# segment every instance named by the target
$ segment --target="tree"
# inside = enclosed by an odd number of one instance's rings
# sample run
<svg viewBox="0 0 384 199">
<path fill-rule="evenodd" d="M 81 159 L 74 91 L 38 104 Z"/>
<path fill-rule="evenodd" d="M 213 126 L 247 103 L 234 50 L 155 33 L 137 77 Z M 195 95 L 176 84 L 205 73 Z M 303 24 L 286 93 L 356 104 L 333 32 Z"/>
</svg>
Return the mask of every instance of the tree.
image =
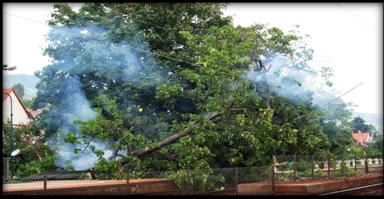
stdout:
<svg viewBox="0 0 384 199">
<path fill-rule="evenodd" d="M 347 153 L 348 148 L 355 143 L 351 130 L 351 124 L 349 121 L 351 117 L 352 113 L 347 109 L 347 105 L 341 100 L 338 100 L 333 103 L 329 105 L 322 115 L 321 120 L 321 125 L 330 142 L 330 152 L 334 153 L 339 154 Z"/>
<path fill-rule="evenodd" d="M 12 86 L 13 90 L 14 88 L 16 93 L 20 98 L 22 98 L 24 97 L 24 86 L 22 84 L 18 83 L 19 84 L 14 84 L 16 85 Z"/>
<path fill-rule="evenodd" d="M 360 117 L 357 117 L 353 118 L 353 119 L 351 123 L 352 129 L 353 132 L 357 132 L 359 131 L 364 132 L 368 132 L 370 129 L 370 125 L 369 127 L 366 123 L 365 125 L 365 120 Z"/>
<path fill-rule="evenodd" d="M 383 156 L 383 135 L 381 134 L 379 135 L 378 135 L 372 140 L 375 142 L 369 145 L 368 145 L 367 149 L 367 153 L 368 157 L 373 157 L 382 158 Z"/>
<path fill-rule="evenodd" d="M 10 171 L 11 175 L 17 178 L 25 177 L 29 176 L 33 174 L 37 174 L 46 171 L 51 171 L 57 168 L 55 162 L 57 158 L 47 145 L 44 139 L 42 132 L 40 131 L 38 123 L 34 121 L 27 125 L 23 125 L 18 128 L 14 128 L 12 135 L 10 134 L 11 130 L 10 122 L 4 124 L 3 128 L 4 136 L 3 155 L 9 156 L 14 150 L 19 149 L 20 153 L 16 156 L 11 158 L 10 167 Z M 12 136 L 12 139 L 15 144 L 12 149 L 10 143 L 11 138 L 10 136 Z"/>
<path fill-rule="evenodd" d="M 94 168 L 100 172 L 116 171 L 120 168 L 138 172 L 156 170 L 179 170 L 177 177 L 182 180 L 185 176 L 181 169 L 198 169 L 207 171 L 207 176 L 212 168 L 268 165 L 272 154 L 310 154 L 325 151 L 328 147 L 328 139 L 320 123 L 323 113 L 309 101 L 293 101 L 268 89 L 255 89 L 259 86 L 270 87 L 266 84 L 256 85 L 245 78 L 245 74 L 255 62 L 257 56 L 274 52 L 288 54 L 297 48 L 290 43 L 301 38 L 292 33 L 286 34 L 278 28 L 266 28 L 259 26 L 249 28 L 233 27 L 230 19 L 221 13 L 222 4 L 101 4 L 86 3 L 76 14 L 67 4 L 57 4 L 50 23 L 53 28 L 48 37 L 49 45 L 44 52 L 55 61 L 36 74 L 40 80 L 37 86 L 38 92 L 35 105 L 46 108 L 40 119 L 49 137 L 64 138 L 66 146 L 71 146 L 75 152 L 90 150 L 99 158 Z M 112 152 L 111 157 L 105 157 L 105 151 L 96 148 L 95 142 L 107 145 Z M 310 53 L 304 54 L 303 61 L 310 59 Z M 298 70 L 307 70 L 303 63 Z M 202 174 L 200 180 L 205 182 Z"/>
</svg>

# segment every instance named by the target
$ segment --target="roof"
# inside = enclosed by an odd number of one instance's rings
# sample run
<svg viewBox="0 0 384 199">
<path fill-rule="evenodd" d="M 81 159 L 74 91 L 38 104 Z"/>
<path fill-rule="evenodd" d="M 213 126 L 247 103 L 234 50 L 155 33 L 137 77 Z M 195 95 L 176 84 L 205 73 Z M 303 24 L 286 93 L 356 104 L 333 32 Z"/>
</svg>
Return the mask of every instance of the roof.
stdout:
<svg viewBox="0 0 384 199">
<path fill-rule="evenodd" d="M 356 132 L 352 134 L 354 138 L 358 143 L 362 144 L 368 142 L 369 136 L 370 138 L 370 133 L 366 132 L 358 133 L 360 132 Z"/>
<path fill-rule="evenodd" d="M 8 96 L 9 95 L 15 90 L 12 88 L 6 88 L 8 89 L 3 89 L 3 101 L 5 101 Z"/>
<path fill-rule="evenodd" d="M 32 115 L 27 109 L 18 96 L 15 91 L 15 89 L 11 88 L 7 88 L 3 89 L 3 102 L 7 99 L 12 92 L 13 92 L 13 93 L 16 97 L 19 102 L 22 106 L 26 113 L 27 113 L 28 117 L 32 117 Z"/>
</svg>

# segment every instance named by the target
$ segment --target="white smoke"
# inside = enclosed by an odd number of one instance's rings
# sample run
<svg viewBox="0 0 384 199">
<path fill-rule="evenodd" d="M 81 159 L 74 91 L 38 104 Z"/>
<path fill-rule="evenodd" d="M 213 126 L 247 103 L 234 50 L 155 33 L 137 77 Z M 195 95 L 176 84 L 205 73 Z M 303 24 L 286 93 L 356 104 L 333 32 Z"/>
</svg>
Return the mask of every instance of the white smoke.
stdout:
<svg viewBox="0 0 384 199">
<path fill-rule="evenodd" d="M 79 77 L 84 77 L 87 72 L 92 71 L 98 78 L 110 80 L 114 82 L 140 84 L 144 82 L 151 85 L 156 85 L 163 80 L 163 75 L 159 70 L 155 70 L 154 61 L 151 56 L 138 55 L 136 50 L 133 49 L 130 43 L 126 42 L 115 43 L 110 41 L 107 30 L 103 28 L 93 26 L 91 27 L 53 27 L 48 36 L 50 42 L 51 42 L 49 50 L 61 52 L 57 54 L 53 54 L 55 62 L 45 68 L 46 71 L 54 70 L 61 80 L 52 80 L 56 89 L 56 93 L 49 93 L 44 90 L 39 91 L 41 95 L 53 95 L 56 100 L 50 107 L 44 122 L 53 126 L 59 126 L 58 131 L 52 136 L 48 140 L 49 147 L 55 151 L 59 158 L 57 165 L 63 168 L 67 167 L 67 162 L 71 161 L 72 167 L 76 170 L 81 170 L 90 168 L 97 162 L 97 158 L 93 151 L 100 150 L 104 152 L 104 158 L 108 159 L 114 154 L 107 143 L 93 138 L 88 147 L 81 143 L 65 143 L 64 138 L 70 134 L 74 134 L 77 138 L 81 138 L 79 127 L 75 123 L 75 121 L 88 121 L 96 118 L 96 112 L 93 110 L 82 89 L 83 85 Z M 108 89 L 107 84 L 101 81 L 92 80 L 91 87 L 98 88 Z M 147 49 L 147 44 L 138 37 L 133 37 L 133 43 L 140 46 L 139 49 Z M 74 149 L 80 149 L 76 153 Z"/>
<path fill-rule="evenodd" d="M 319 69 L 317 69 L 308 65 L 298 64 L 295 61 L 295 57 L 291 57 L 277 53 L 266 57 L 263 61 L 263 64 L 266 70 L 248 70 L 245 75 L 245 78 L 255 83 L 263 82 L 268 84 L 270 90 L 278 94 L 286 97 L 293 101 L 301 100 L 310 101 L 315 105 L 322 106 L 326 104 L 326 102 L 334 98 L 336 91 L 325 84 L 325 80 L 319 75 Z"/>
</svg>

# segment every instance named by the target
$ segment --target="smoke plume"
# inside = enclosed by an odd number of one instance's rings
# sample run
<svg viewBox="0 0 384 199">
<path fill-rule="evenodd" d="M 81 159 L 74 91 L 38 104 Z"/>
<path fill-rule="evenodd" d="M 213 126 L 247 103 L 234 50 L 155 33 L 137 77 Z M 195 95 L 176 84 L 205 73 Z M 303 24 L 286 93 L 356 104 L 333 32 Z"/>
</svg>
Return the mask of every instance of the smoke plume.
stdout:
<svg viewBox="0 0 384 199">
<path fill-rule="evenodd" d="M 41 99 L 48 95 L 51 100 L 44 103 L 48 106 L 47 116 L 43 122 L 49 126 L 54 125 L 58 126 L 57 132 L 49 137 L 48 143 L 50 148 L 56 152 L 59 158 L 57 165 L 64 168 L 70 161 L 74 170 L 81 170 L 90 168 L 96 163 L 97 158 L 91 149 L 100 150 L 104 152 L 104 158 L 108 158 L 112 156 L 112 151 L 108 143 L 95 139 L 90 142 L 91 147 L 85 147 L 80 143 L 68 143 L 64 142 L 64 138 L 69 134 L 74 134 L 77 138 L 81 137 L 79 128 L 74 121 L 87 121 L 95 119 L 96 113 L 92 108 L 83 90 L 84 86 L 81 80 L 88 78 L 87 84 L 96 89 L 108 90 L 108 82 L 112 82 L 118 84 L 129 82 L 133 84 L 145 84 L 156 85 L 163 80 L 164 72 L 155 67 L 155 63 L 153 58 L 147 54 L 137 51 L 133 46 L 140 49 L 148 50 L 148 45 L 138 36 L 132 37 L 129 42 L 112 42 L 106 29 L 99 27 L 75 27 L 57 26 L 52 29 L 48 36 L 50 44 L 46 51 L 49 56 L 54 60 L 50 65 L 46 66 L 42 72 L 47 74 L 52 73 L 54 74 L 52 81 L 52 85 L 49 87 L 42 83 L 38 94 Z M 90 74 L 96 77 L 94 78 L 86 76 Z M 75 153 L 75 149 L 81 149 Z"/>
<path fill-rule="evenodd" d="M 266 83 L 271 91 L 288 98 L 293 101 L 301 100 L 306 101 L 310 101 L 315 105 L 322 107 L 330 100 L 334 98 L 335 94 L 335 90 L 326 85 L 325 80 L 320 77 L 319 71 L 303 62 L 299 63 L 292 57 L 278 53 L 274 53 L 261 60 L 266 70 L 248 70 L 246 73 L 245 78 L 254 83 Z"/>
</svg>

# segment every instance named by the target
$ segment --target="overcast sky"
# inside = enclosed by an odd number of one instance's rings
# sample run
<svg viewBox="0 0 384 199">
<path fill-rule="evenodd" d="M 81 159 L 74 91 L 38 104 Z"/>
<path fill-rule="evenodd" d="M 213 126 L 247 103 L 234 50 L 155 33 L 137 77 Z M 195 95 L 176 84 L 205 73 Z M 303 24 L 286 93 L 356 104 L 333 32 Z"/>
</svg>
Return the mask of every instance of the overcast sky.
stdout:
<svg viewBox="0 0 384 199">
<path fill-rule="evenodd" d="M 247 26 L 256 23 L 269 24 L 269 26 L 275 26 L 287 31 L 294 28 L 294 25 L 299 25 L 300 32 L 311 36 L 308 42 L 310 47 L 315 50 L 314 64 L 329 66 L 333 67 L 335 76 L 333 80 L 335 86 L 341 94 L 363 81 L 363 84 L 342 98 L 345 102 L 352 102 L 357 105 L 354 111 L 370 113 L 382 113 L 382 52 L 382 4 L 276 4 L 242 3 L 240 4 L 230 4 L 223 13 L 233 16 L 235 25 Z M 45 38 L 50 29 L 45 23 L 53 9 L 52 4 L 40 3 L 29 4 L 15 3 L 3 4 L 3 50 L 4 64 L 11 66 L 16 65 L 18 69 L 7 74 L 31 74 L 48 64 L 48 58 L 42 55 L 42 49 L 46 46 Z M 80 4 L 69 4 L 78 9 Z"/>
</svg>

